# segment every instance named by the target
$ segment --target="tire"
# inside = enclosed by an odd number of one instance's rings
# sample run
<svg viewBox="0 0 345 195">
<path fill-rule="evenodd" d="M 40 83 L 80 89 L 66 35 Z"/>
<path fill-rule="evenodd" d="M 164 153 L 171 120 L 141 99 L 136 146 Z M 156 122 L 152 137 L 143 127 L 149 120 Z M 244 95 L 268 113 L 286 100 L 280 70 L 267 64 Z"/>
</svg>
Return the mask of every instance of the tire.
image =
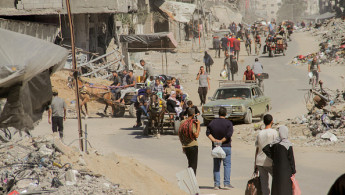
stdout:
<svg viewBox="0 0 345 195">
<path fill-rule="evenodd" d="M 174 135 L 178 135 L 180 124 L 181 122 L 179 120 L 175 120 L 177 121 L 174 121 Z"/>
<path fill-rule="evenodd" d="M 129 115 L 131 118 L 135 118 L 136 116 L 136 110 L 134 104 L 135 103 L 132 103 L 129 108 L 129 109 L 128 113 L 129 111 Z"/>
<path fill-rule="evenodd" d="M 251 124 L 252 122 L 252 113 L 251 108 L 250 110 L 248 107 L 247 112 L 244 119 L 244 123 L 247 124 Z"/>
<path fill-rule="evenodd" d="M 117 117 L 123 117 L 125 113 L 125 106 L 117 106 L 115 107 L 114 116 Z"/>
<path fill-rule="evenodd" d="M 143 135 L 146 136 L 148 136 L 149 132 L 149 126 L 148 125 L 144 123 Z"/>
<path fill-rule="evenodd" d="M 208 126 L 211 121 L 203 118 L 204 126 Z"/>
</svg>

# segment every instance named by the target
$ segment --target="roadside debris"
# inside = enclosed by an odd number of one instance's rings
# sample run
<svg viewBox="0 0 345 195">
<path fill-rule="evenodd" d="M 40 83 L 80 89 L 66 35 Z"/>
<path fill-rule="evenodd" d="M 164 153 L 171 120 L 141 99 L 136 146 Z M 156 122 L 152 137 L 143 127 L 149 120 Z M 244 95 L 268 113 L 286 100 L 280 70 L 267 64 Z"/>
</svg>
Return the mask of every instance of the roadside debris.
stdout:
<svg viewBox="0 0 345 195">
<path fill-rule="evenodd" d="M 16 191 L 21 194 L 81 194 L 133 194 L 131 190 L 121 189 L 119 185 L 110 182 L 105 178 L 99 175 L 94 174 L 90 171 L 81 169 L 82 166 L 69 163 L 61 164 L 60 158 L 65 155 L 73 151 L 73 149 L 68 147 L 61 143 L 58 138 L 54 138 L 50 135 L 45 137 L 37 137 L 33 138 L 27 137 L 18 139 L 14 139 L 7 143 L 3 143 L 0 147 L 0 158 L 3 159 L 0 163 L 0 194 L 7 194 Z M 82 154 L 78 161 L 84 161 Z"/>
<path fill-rule="evenodd" d="M 311 62 L 314 56 L 319 56 L 320 64 L 340 64 L 345 65 L 345 21 L 340 19 L 331 19 L 323 23 L 321 27 L 312 31 L 313 36 L 320 36 L 321 40 L 320 45 L 319 43 L 320 48 L 319 52 L 309 54 L 305 55 L 298 55 L 292 60 L 291 64 L 298 65 L 304 65 L 309 63 L 307 62 Z"/>
</svg>

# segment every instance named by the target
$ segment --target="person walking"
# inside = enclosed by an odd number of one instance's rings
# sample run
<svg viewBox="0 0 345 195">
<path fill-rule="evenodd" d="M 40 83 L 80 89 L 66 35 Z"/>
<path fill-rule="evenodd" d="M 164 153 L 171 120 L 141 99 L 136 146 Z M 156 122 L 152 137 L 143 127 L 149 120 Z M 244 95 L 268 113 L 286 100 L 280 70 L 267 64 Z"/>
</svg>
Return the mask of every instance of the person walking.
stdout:
<svg viewBox="0 0 345 195">
<path fill-rule="evenodd" d="M 53 90 L 53 97 L 50 107 L 49 105 L 48 116 L 48 123 L 51 124 L 52 124 L 52 130 L 55 134 L 55 132 L 59 132 L 59 135 L 62 140 L 63 136 L 63 121 L 67 120 L 66 119 L 66 104 L 63 98 L 58 97 L 58 91 L 54 89 Z"/>
<path fill-rule="evenodd" d="M 217 145 L 215 144 L 220 144 L 226 155 L 225 159 L 215 158 L 213 160 L 213 165 L 214 185 L 214 189 L 216 190 L 220 189 L 220 166 L 223 159 L 224 173 L 224 189 L 229 189 L 234 187 L 230 184 L 231 166 L 231 138 L 233 134 L 233 125 L 231 121 L 226 119 L 227 111 L 226 107 L 219 107 L 219 118 L 212 120 L 208 126 L 206 131 L 206 135 L 212 142 L 212 149 Z"/>
<path fill-rule="evenodd" d="M 230 39 L 229 40 L 230 51 L 230 55 L 233 55 L 234 51 L 234 41 L 236 40 L 235 35 L 232 35 Z"/>
<path fill-rule="evenodd" d="M 204 64 L 205 62 L 206 71 L 209 75 L 210 74 L 210 70 L 211 64 L 212 66 L 214 62 L 212 58 L 207 52 L 206 50 L 204 56 L 203 60 Z"/>
<path fill-rule="evenodd" d="M 194 120 L 195 114 L 195 110 L 193 109 L 188 109 L 187 114 L 188 114 L 188 118 L 187 119 L 182 121 L 178 132 L 179 138 L 182 145 L 183 151 L 186 155 L 188 162 L 188 167 L 192 168 L 196 176 L 197 165 L 198 161 L 198 145 L 197 138 L 199 137 L 200 129 L 200 121 L 195 119 Z"/>
<path fill-rule="evenodd" d="M 215 51 L 215 59 L 217 56 L 217 54 L 219 59 L 220 57 L 221 43 L 222 42 L 218 39 L 220 38 L 214 38 L 213 40 L 213 44 L 215 48 L 214 47 Z"/>
<path fill-rule="evenodd" d="M 207 93 L 210 88 L 210 83 L 208 74 L 205 71 L 203 66 L 201 66 L 198 74 L 196 80 L 199 80 L 199 86 L 198 91 L 201 103 L 201 105 L 205 104 L 206 102 L 206 97 Z"/>
<path fill-rule="evenodd" d="M 240 46 L 241 44 L 239 39 L 234 39 L 234 44 L 233 42 L 234 48 L 234 56 L 238 57 L 237 58 L 237 62 L 239 60 Z"/>
<path fill-rule="evenodd" d="M 291 178 L 296 172 L 295 167 L 295 163 L 293 151 L 292 144 L 288 139 L 288 128 L 285 126 L 278 127 L 279 135 L 275 141 L 268 145 L 263 148 L 263 152 L 270 158 L 272 159 L 273 165 L 272 194 L 273 195 L 292 195 L 292 182 Z"/>
<path fill-rule="evenodd" d="M 255 164 L 254 168 L 255 172 L 259 172 L 261 185 L 262 195 L 268 195 L 270 194 L 269 183 L 269 173 L 272 177 L 272 159 L 268 158 L 264 152 L 262 150 L 265 146 L 273 142 L 278 136 L 278 134 L 276 130 L 272 129 L 273 119 L 273 117 L 269 114 L 265 114 L 264 119 L 265 129 L 261 130 L 257 136 L 255 144 L 256 148 L 255 157 Z"/>
<path fill-rule="evenodd" d="M 230 58 L 229 52 L 225 52 L 224 66 L 224 70 L 225 68 L 228 74 L 228 79 L 230 82 L 230 75 L 233 81 L 234 79 L 234 77 L 235 73 L 233 72 L 232 63 L 231 56 Z"/>
<path fill-rule="evenodd" d="M 228 39 L 228 35 L 227 34 L 225 35 L 224 36 L 220 41 L 221 41 L 221 45 L 222 49 L 224 52 L 224 57 L 226 52 L 227 51 L 229 50 L 228 46 L 228 42 L 229 40 Z"/>
</svg>

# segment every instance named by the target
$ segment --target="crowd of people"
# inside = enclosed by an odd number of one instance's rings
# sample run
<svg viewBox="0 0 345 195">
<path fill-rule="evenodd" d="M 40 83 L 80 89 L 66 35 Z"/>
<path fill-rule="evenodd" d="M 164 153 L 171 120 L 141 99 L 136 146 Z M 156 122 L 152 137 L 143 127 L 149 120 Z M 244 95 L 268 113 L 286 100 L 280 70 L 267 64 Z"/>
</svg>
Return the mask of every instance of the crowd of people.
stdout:
<svg viewBox="0 0 345 195">
<path fill-rule="evenodd" d="M 134 104 L 136 111 L 136 116 L 137 118 L 136 123 L 133 127 L 137 128 L 143 125 L 141 121 L 142 115 L 149 117 L 149 108 L 151 99 L 150 98 L 153 94 L 157 96 L 160 100 L 166 101 L 166 111 L 175 115 L 180 120 L 185 118 L 187 114 L 189 108 L 194 108 L 197 115 L 201 114 L 200 113 L 196 106 L 194 106 L 192 101 L 188 100 L 188 95 L 183 91 L 183 87 L 178 80 L 174 77 L 164 75 L 154 76 L 153 70 L 151 66 L 146 64 L 145 60 L 140 60 L 140 63 L 143 68 L 143 75 L 139 77 L 140 83 L 144 83 L 145 85 L 139 89 L 135 88 L 137 79 L 135 77 L 132 70 L 123 70 L 119 72 L 117 71 L 112 71 L 113 77 L 113 82 L 110 87 L 113 94 L 113 99 L 117 102 L 124 103 L 124 99 L 125 95 L 131 92 L 137 92 L 133 99 L 130 101 Z M 204 83 L 203 79 L 207 79 L 205 71 L 203 69 L 198 76 L 200 78 L 200 82 Z M 205 95 L 202 97 L 206 98 L 205 90 L 202 89 L 200 93 Z M 208 87 L 210 82 L 206 82 L 206 92 Z M 162 105 L 162 102 L 159 104 Z"/>
<path fill-rule="evenodd" d="M 272 129 L 273 122 L 273 118 L 270 114 L 266 114 L 264 117 L 265 128 L 258 133 L 255 145 L 256 147 L 254 167 L 254 172 L 259 173 L 262 193 L 264 195 L 288 195 L 292 195 L 292 182 L 291 178 L 296 174 L 295 164 L 292 144 L 288 138 L 288 128 L 285 126 L 279 126 L 277 130 Z M 231 169 L 231 139 L 234 132 L 232 121 L 226 119 L 227 111 L 225 107 L 220 107 L 219 112 L 219 118 L 214 119 L 207 127 L 206 135 L 212 143 L 212 150 L 216 147 L 221 147 L 225 154 L 224 158 L 213 158 L 214 189 L 231 189 L 233 187 L 230 181 Z M 179 138 L 181 142 L 183 151 L 187 157 L 188 163 L 188 167 L 192 168 L 195 174 L 197 173 L 198 157 L 198 144 L 197 139 L 200 134 L 200 122 L 195 117 L 195 109 L 189 109 L 187 112 L 188 118 L 182 121 L 179 130 Z M 223 187 L 221 187 L 220 172 L 221 163 L 223 163 L 224 173 Z M 269 180 L 269 175 L 272 176 L 272 190 L 270 193 Z"/>
</svg>

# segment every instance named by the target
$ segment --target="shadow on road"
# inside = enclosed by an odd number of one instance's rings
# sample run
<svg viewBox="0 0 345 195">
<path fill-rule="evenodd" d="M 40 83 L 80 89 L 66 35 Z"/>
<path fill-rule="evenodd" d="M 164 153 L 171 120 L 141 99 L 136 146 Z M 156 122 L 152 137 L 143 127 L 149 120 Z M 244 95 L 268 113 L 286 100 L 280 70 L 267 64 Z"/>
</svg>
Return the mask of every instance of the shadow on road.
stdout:
<svg viewBox="0 0 345 195">
<path fill-rule="evenodd" d="M 130 127 L 126 128 L 120 128 L 120 130 L 143 130 L 143 128 L 141 127 Z"/>
<path fill-rule="evenodd" d="M 199 189 L 214 189 L 214 187 L 210 186 L 199 186 Z"/>
</svg>

